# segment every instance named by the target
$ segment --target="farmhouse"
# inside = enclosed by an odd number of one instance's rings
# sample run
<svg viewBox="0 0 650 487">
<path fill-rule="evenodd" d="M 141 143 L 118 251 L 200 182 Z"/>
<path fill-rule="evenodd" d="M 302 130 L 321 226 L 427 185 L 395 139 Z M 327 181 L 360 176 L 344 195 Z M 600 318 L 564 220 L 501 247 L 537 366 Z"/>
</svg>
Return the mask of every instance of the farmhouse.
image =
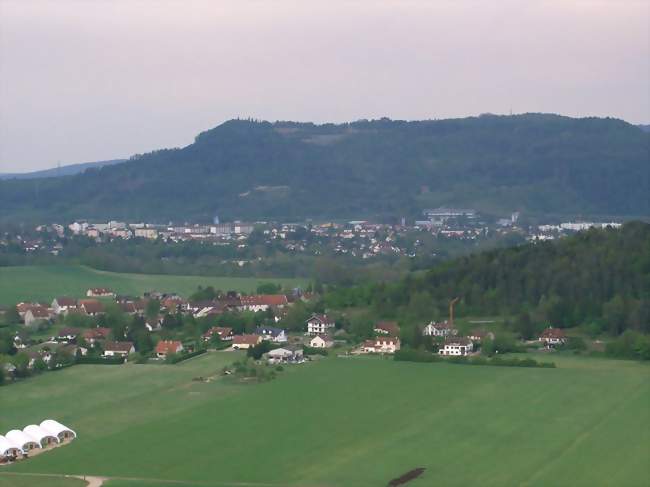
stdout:
<svg viewBox="0 0 650 487">
<path fill-rule="evenodd" d="M 84 331 L 82 335 L 84 339 L 89 345 L 93 345 L 99 341 L 107 339 L 111 331 L 111 328 L 101 327 L 89 329 Z"/>
<path fill-rule="evenodd" d="M 44 308 L 46 307 L 38 303 L 29 303 L 21 302 L 16 305 L 16 309 L 20 317 L 20 319 L 24 321 L 25 315 L 27 311 L 33 308 Z"/>
<path fill-rule="evenodd" d="M 43 322 L 49 320 L 50 315 L 47 309 L 40 306 L 28 308 L 24 316 L 25 325 L 30 326 L 35 324 L 39 322 Z"/>
<path fill-rule="evenodd" d="M 329 348 L 333 345 L 333 341 L 325 335 L 317 335 L 310 340 L 309 345 L 312 348 Z"/>
<path fill-rule="evenodd" d="M 307 321 L 307 330 L 308 334 L 313 336 L 325 334 L 335 327 L 335 322 L 326 315 L 324 314 L 313 314 Z"/>
<path fill-rule="evenodd" d="M 254 312 L 265 311 L 272 307 L 282 308 L 288 305 L 288 301 L 285 295 L 279 294 L 281 295 L 261 295 L 241 296 L 240 299 L 241 304 L 240 308 L 244 311 L 252 311 Z"/>
<path fill-rule="evenodd" d="M 88 297 L 114 297 L 115 293 L 111 290 L 106 288 L 92 288 L 87 290 L 86 295 Z"/>
<path fill-rule="evenodd" d="M 233 332 L 232 328 L 228 327 L 212 327 L 202 335 L 204 341 L 209 341 L 215 334 L 223 341 L 233 341 Z"/>
<path fill-rule="evenodd" d="M 99 301 L 95 299 L 89 299 L 85 300 L 79 300 L 79 306 L 83 311 L 85 313 L 90 316 L 95 316 L 104 313 L 104 308 L 103 304 Z"/>
<path fill-rule="evenodd" d="M 236 350 L 240 350 L 247 349 L 261 343 L 262 337 L 258 335 L 245 334 L 243 335 L 237 335 L 233 337 L 233 343 L 232 348 Z"/>
<path fill-rule="evenodd" d="M 464 356 L 472 352 L 473 348 L 473 342 L 468 338 L 446 338 L 442 348 L 439 349 L 439 354 L 449 356 Z"/>
<path fill-rule="evenodd" d="M 265 326 L 263 327 L 257 327 L 254 334 L 261 336 L 263 340 L 267 340 L 276 343 L 283 343 L 287 341 L 287 338 L 285 330 L 278 328 Z"/>
<path fill-rule="evenodd" d="M 77 308 L 77 303 L 75 299 L 68 297 L 56 297 L 52 302 L 51 307 L 53 311 L 56 315 L 65 314 L 71 310 Z"/>
<path fill-rule="evenodd" d="M 440 336 L 444 337 L 458 334 L 458 330 L 454 328 L 450 322 L 446 321 L 438 323 L 431 321 L 423 330 L 423 335 L 428 336 Z"/>
<path fill-rule="evenodd" d="M 134 346 L 132 342 L 106 342 L 104 345 L 104 351 L 103 356 L 108 357 L 126 357 L 130 354 L 135 352 Z"/>
<path fill-rule="evenodd" d="M 399 336 L 400 329 L 398 323 L 394 321 L 380 321 L 375 324 L 374 329 L 374 333 L 378 335 Z"/>
<path fill-rule="evenodd" d="M 162 340 L 156 345 L 155 352 L 158 358 L 166 358 L 168 354 L 173 354 L 181 352 L 183 350 L 183 346 L 180 341 L 170 340 Z"/>
<path fill-rule="evenodd" d="M 393 353 L 400 349 L 400 339 L 395 337 L 378 337 L 371 340 L 366 340 L 362 346 L 361 351 L 365 353 Z"/>
<path fill-rule="evenodd" d="M 558 328 L 548 327 L 542 333 L 539 337 L 538 340 L 543 343 L 547 347 L 552 347 L 556 345 L 566 343 L 566 336 L 563 330 Z"/>
</svg>

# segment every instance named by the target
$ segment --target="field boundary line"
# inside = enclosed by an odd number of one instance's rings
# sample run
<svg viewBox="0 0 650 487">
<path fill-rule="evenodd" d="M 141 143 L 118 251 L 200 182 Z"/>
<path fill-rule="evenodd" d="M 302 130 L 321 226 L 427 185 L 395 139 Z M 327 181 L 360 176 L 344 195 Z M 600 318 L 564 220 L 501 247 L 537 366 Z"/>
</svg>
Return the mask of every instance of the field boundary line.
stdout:
<svg viewBox="0 0 650 487">
<path fill-rule="evenodd" d="M 254 482 L 245 482 L 209 481 L 211 482 L 168 479 L 147 478 L 135 477 L 110 476 L 90 475 L 64 474 L 33 473 L 24 472 L 0 472 L 0 476 L 4 475 L 15 476 L 53 477 L 64 478 L 74 478 L 90 482 L 90 479 L 102 481 L 98 484 L 89 483 L 87 487 L 100 487 L 105 482 L 114 480 L 123 481 L 131 481 L 149 483 L 153 482 L 179 486 L 188 485 L 190 486 L 235 487 L 332 487 L 326 484 L 298 484 L 276 483 Z"/>
</svg>

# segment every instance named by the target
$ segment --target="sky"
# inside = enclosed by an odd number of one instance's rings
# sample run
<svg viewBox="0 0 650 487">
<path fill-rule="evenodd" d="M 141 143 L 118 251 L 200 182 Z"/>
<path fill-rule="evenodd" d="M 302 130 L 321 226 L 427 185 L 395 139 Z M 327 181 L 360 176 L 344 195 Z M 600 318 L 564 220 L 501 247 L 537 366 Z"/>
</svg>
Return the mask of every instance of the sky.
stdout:
<svg viewBox="0 0 650 487">
<path fill-rule="evenodd" d="M 340 122 L 383 117 L 406 120 L 461 117 L 487 113 L 553 112 L 571 116 L 610 116 L 636 123 L 650 123 L 650 0 L 505 0 L 355 1 L 204 1 L 0 0 L 0 172 L 23 172 L 74 163 L 126 157 L 161 148 L 187 146 L 198 133 L 235 117 L 323 122 Z"/>
</svg>

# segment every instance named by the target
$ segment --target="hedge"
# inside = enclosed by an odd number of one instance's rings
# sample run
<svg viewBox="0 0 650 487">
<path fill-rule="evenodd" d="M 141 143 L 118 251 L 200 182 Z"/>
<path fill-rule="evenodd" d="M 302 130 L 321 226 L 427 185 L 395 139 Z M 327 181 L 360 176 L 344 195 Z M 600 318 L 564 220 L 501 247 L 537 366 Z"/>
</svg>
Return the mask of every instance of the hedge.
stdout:
<svg viewBox="0 0 650 487">
<path fill-rule="evenodd" d="M 538 362 L 530 358 L 521 359 L 516 357 L 510 358 L 495 357 L 490 359 L 482 356 L 456 356 L 445 358 L 439 355 L 422 350 L 416 350 L 405 348 L 398 351 L 394 354 L 394 360 L 398 361 L 421 362 L 446 362 L 454 364 L 467 365 L 481 365 L 498 366 L 521 367 L 556 368 L 556 364 L 552 362 Z"/>
<path fill-rule="evenodd" d="M 119 365 L 124 363 L 125 359 L 124 357 L 109 357 L 105 358 L 101 357 L 79 357 L 75 360 L 77 364 L 91 364 L 114 365 Z"/>
<path fill-rule="evenodd" d="M 190 353 L 182 354 L 177 355 L 171 359 L 169 363 L 174 364 L 176 364 L 183 361 L 196 356 L 206 353 L 206 349 L 201 349 Z"/>
</svg>

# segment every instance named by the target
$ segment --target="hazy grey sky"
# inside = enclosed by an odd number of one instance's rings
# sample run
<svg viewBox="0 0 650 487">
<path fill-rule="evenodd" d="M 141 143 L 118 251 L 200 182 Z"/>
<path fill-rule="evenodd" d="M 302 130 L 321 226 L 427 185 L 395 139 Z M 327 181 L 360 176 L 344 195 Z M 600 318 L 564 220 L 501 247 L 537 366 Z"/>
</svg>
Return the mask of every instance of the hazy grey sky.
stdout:
<svg viewBox="0 0 650 487">
<path fill-rule="evenodd" d="M 553 112 L 574 116 L 613 116 L 637 123 L 650 123 L 649 0 L 551 1 L 522 0 L 353 2 L 319 1 L 140 1 L 0 0 L 0 172 L 32 170 L 70 163 L 122 157 L 159 148 L 186 145 L 199 132 L 234 117 L 311 121 L 344 121 L 385 116 L 404 119 L 459 117 L 487 112 Z"/>
</svg>

